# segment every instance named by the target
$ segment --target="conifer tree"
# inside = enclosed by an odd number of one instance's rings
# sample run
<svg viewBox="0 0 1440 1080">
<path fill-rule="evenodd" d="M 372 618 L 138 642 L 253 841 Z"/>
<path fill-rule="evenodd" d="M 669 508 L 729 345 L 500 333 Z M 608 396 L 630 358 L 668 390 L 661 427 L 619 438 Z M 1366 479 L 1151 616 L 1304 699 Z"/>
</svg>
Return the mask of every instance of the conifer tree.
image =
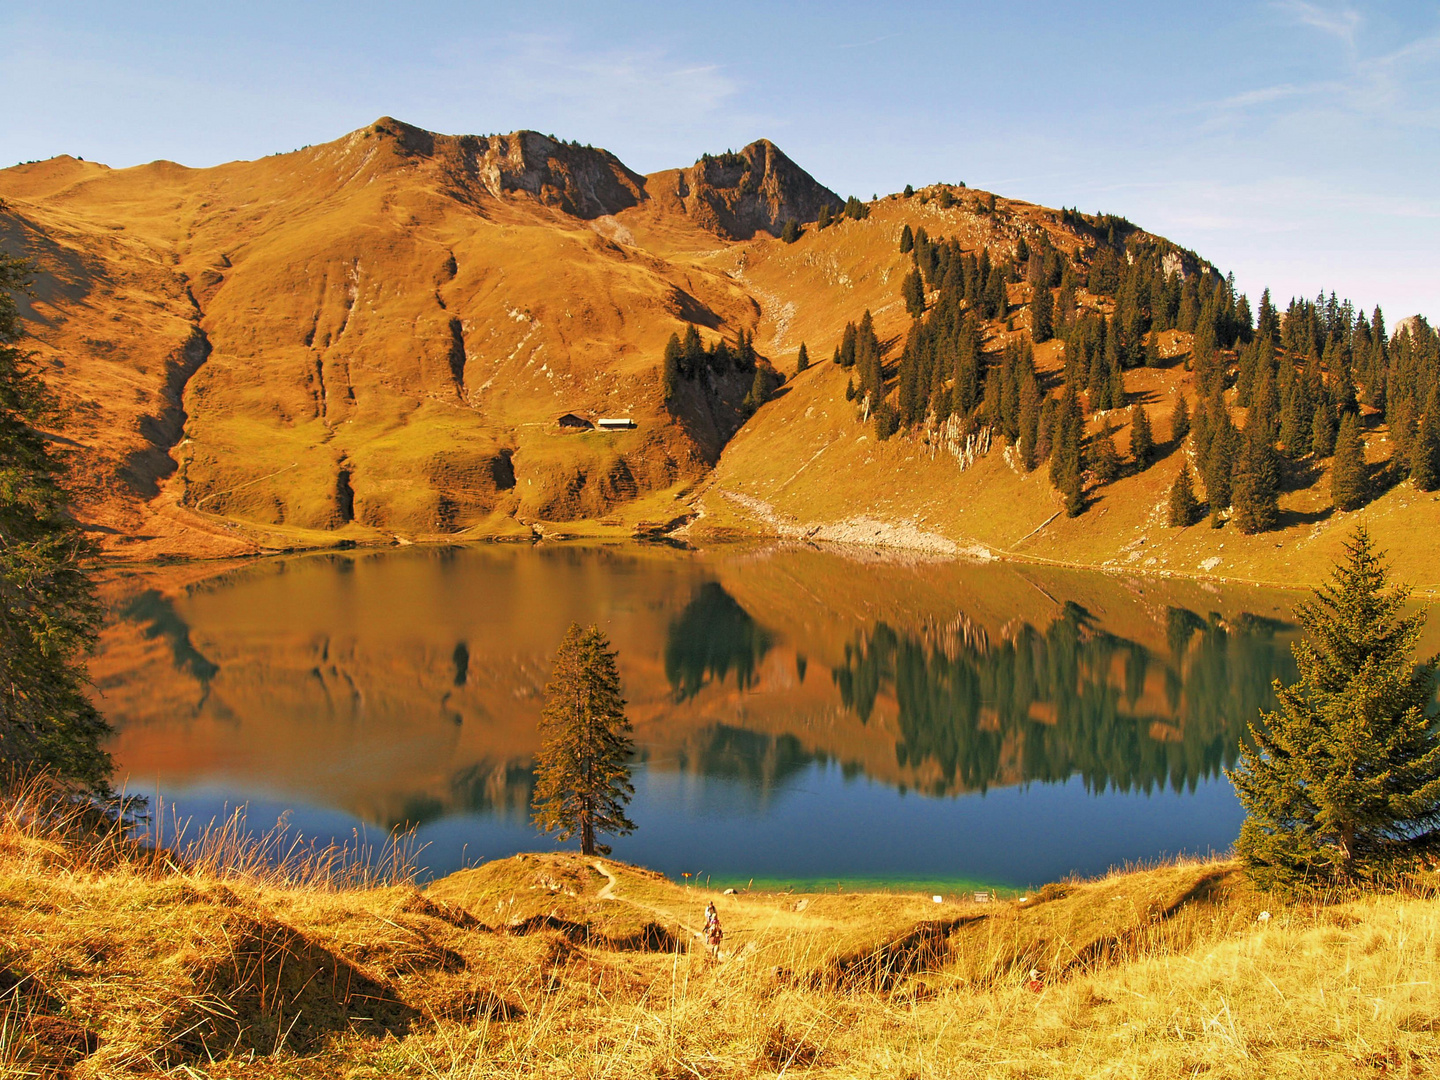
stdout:
<svg viewBox="0 0 1440 1080">
<path fill-rule="evenodd" d="M 1106 408 L 1117 409 L 1124 407 L 1126 396 L 1123 374 L 1118 361 L 1112 360 L 1109 362 L 1107 395 L 1108 401 Z"/>
<path fill-rule="evenodd" d="M 1322 395 L 1321 399 L 1316 406 L 1312 423 L 1311 440 L 1311 448 L 1317 460 L 1331 456 L 1334 452 L 1336 441 L 1336 430 L 1334 409 L 1326 396 Z"/>
<path fill-rule="evenodd" d="M 1331 473 L 1331 490 L 1333 503 L 1339 509 L 1348 511 L 1358 509 L 1366 500 L 1368 483 L 1363 440 L 1360 434 L 1358 420 L 1354 413 L 1346 413 L 1342 420 L 1336 441 Z"/>
<path fill-rule="evenodd" d="M 802 342 L 799 348 L 796 370 L 797 374 L 806 370 L 810 365 L 806 343 Z"/>
<path fill-rule="evenodd" d="M 1194 524 L 1198 516 L 1199 506 L 1194 490 L 1190 465 L 1182 456 L 1181 469 L 1172 486 L 1169 496 L 1169 526 L 1174 527 L 1187 527 Z"/>
<path fill-rule="evenodd" d="M 668 404 L 672 402 L 677 392 L 682 354 L 682 347 L 678 336 L 672 333 L 664 349 L 662 368 L 662 385 L 664 401 Z"/>
<path fill-rule="evenodd" d="M 1313 419 L 1308 414 L 1309 408 L 1308 393 L 1303 379 L 1294 378 L 1281 409 L 1279 439 L 1288 457 L 1298 460 L 1311 450 L 1313 438 Z"/>
<path fill-rule="evenodd" d="M 1210 421 L 1204 398 L 1197 398 L 1195 411 L 1190 426 L 1190 438 L 1195 454 L 1196 464 L 1203 479 L 1205 460 L 1210 446 Z"/>
<path fill-rule="evenodd" d="M 695 324 L 689 324 L 681 346 L 680 371 L 683 375 L 696 376 L 701 372 L 707 360 L 707 353 Z"/>
<path fill-rule="evenodd" d="M 771 390 L 768 376 L 764 367 L 756 366 L 751 388 L 741 404 L 752 413 L 760 408 L 769 398 Z"/>
<path fill-rule="evenodd" d="M 1021 383 L 1019 401 L 1018 431 L 1019 439 L 1018 445 L 1021 459 L 1026 471 L 1032 471 L 1038 462 L 1037 452 L 1039 435 L 1039 424 L 1041 412 L 1040 391 L 1032 369 Z"/>
<path fill-rule="evenodd" d="M 1162 360 L 1159 350 L 1159 337 L 1158 333 L 1153 332 L 1147 335 L 1144 354 L 1144 363 L 1146 367 L 1157 368 L 1162 367 Z"/>
<path fill-rule="evenodd" d="M 1112 426 L 1107 422 L 1095 439 L 1090 458 L 1091 469 L 1100 484 L 1109 484 L 1119 477 L 1121 469 L 1121 459 L 1114 442 Z"/>
<path fill-rule="evenodd" d="M 1207 411 L 1210 421 L 1210 441 L 1202 459 L 1204 477 L 1212 527 L 1220 527 L 1222 523 L 1221 515 L 1231 505 L 1234 464 L 1239 442 L 1239 434 L 1233 423 L 1227 406 L 1217 394 Z"/>
<path fill-rule="evenodd" d="M 20 344 L 23 335 L 15 297 L 28 287 L 29 266 L 0 254 L 0 762 L 17 770 L 45 769 L 64 782 L 96 793 L 107 794 L 111 762 L 101 745 L 110 729 L 88 697 L 84 658 L 94 646 L 101 616 L 91 578 L 95 550 L 68 512 L 65 460 L 39 429 L 59 420 L 57 405 Z"/>
<path fill-rule="evenodd" d="M 1272 530 L 1278 524 L 1279 471 L 1267 424 L 1261 415 L 1253 412 L 1246 429 L 1233 485 L 1234 519 L 1239 530 L 1246 535 Z"/>
<path fill-rule="evenodd" d="M 1047 285 L 1043 282 L 1034 286 L 1034 297 L 1031 303 L 1031 330 L 1034 343 L 1040 344 L 1050 340 L 1053 336 L 1054 328 L 1053 324 L 1054 304 L 1053 297 Z"/>
<path fill-rule="evenodd" d="M 539 724 L 541 747 L 536 759 L 536 784 L 532 806 L 534 823 L 548 832 L 555 831 L 562 842 L 579 832 L 583 855 L 609 854 L 609 846 L 596 843 L 596 834 L 628 835 L 636 828 L 623 812 L 634 791 L 630 778 L 629 760 L 633 753 L 630 722 L 626 716 L 616 658 L 605 635 L 595 625 L 585 629 L 573 623 L 559 646 L 545 691 L 546 704 Z"/>
<path fill-rule="evenodd" d="M 1074 518 L 1079 516 L 1085 509 L 1085 502 L 1083 480 L 1083 471 L 1079 464 L 1065 470 L 1062 491 L 1065 512 L 1067 517 Z"/>
<path fill-rule="evenodd" d="M 903 226 L 899 244 L 899 249 L 900 253 L 905 254 L 911 253 L 914 248 L 914 236 L 911 227 L 908 223 Z"/>
<path fill-rule="evenodd" d="M 907 184 L 904 189 L 903 194 L 906 199 L 911 198 L 914 194 L 913 185 Z"/>
<path fill-rule="evenodd" d="M 1190 415 L 1187 397 L 1182 394 L 1178 399 L 1171 415 L 1171 440 L 1178 445 L 1182 443 L 1190 430 Z"/>
<path fill-rule="evenodd" d="M 801 232 L 799 224 L 794 218 L 785 220 L 782 229 L 780 239 L 787 244 L 792 244 L 800 238 Z"/>
<path fill-rule="evenodd" d="M 1154 449 L 1154 440 L 1148 414 L 1142 404 L 1136 404 L 1131 411 L 1131 437 L 1130 442 L 1131 454 L 1139 469 L 1143 470 L 1149 465 Z"/>
<path fill-rule="evenodd" d="M 1074 386 L 1068 384 L 1061 398 L 1054 422 L 1053 446 L 1050 457 L 1050 481 L 1063 497 L 1067 516 L 1076 518 L 1084 509 L 1083 472 L 1084 468 L 1082 443 L 1083 439 L 1084 421 Z"/>
<path fill-rule="evenodd" d="M 1411 462 L 1410 477 L 1420 491 L 1433 491 L 1440 485 L 1440 418 L 1437 414 L 1436 405 L 1440 397 L 1440 386 L 1432 392 L 1431 405 L 1422 417 L 1410 455 Z"/>
<path fill-rule="evenodd" d="M 817 231 L 826 229 L 832 222 L 832 210 L 828 203 L 822 205 L 818 213 L 816 224 Z"/>
<path fill-rule="evenodd" d="M 913 319 L 919 319 L 925 311 L 925 295 L 924 286 L 919 271 L 911 269 L 905 276 L 902 281 L 901 293 L 908 313 Z"/>
<path fill-rule="evenodd" d="M 1247 813 L 1235 850 L 1261 887 L 1315 886 L 1370 878 L 1432 859 L 1440 845 L 1440 735 L 1427 711 L 1434 693 L 1434 661 L 1416 666 L 1410 659 L 1423 631 L 1424 613 L 1403 614 L 1408 588 L 1391 588 L 1386 564 L 1362 524 L 1345 543 L 1345 554 L 1328 581 L 1294 612 L 1306 638 L 1292 645 L 1300 680 L 1278 690 L 1278 709 L 1249 726 L 1254 745 L 1242 745 L 1239 763 L 1228 774 Z"/>
</svg>

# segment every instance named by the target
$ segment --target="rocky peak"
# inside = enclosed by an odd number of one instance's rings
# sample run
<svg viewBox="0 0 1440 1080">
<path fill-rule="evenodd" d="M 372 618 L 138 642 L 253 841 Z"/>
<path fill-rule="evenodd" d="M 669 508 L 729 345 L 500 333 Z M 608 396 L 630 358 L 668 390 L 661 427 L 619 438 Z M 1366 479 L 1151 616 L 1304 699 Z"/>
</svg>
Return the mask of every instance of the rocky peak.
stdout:
<svg viewBox="0 0 1440 1080">
<path fill-rule="evenodd" d="M 390 118 L 382 118 L 370 128 L 377 136 L 393 138 L 398 155 L 441 158 L 450 171 L 467 189 L 477 183 L 490 195 L 498 198 L 517 192 L 529 195 L 543 204 L 581 218 L 591 219 L 616 213 L 644 200 L 644 178 L 631 170 L 610 152 L 599 148 L 561 141 L 534 131 L 522 130 L 506 135 L 441 136 Z"/>
<path fill-rule="evenodd" d="M 705 155 L 691 167 L 678 171 L 675 193 L 692 219 L 721 235 L 735 239 L 748 239 L 760 230 L 777 236 L 788 218 L 801 222 L 814 221 L 825 204 L 838 210 L 843 204 L 836 194 L 820 184 L 769 141 L 762 139 L 748 145 L 738 152 L 730 151 L 720 155 Z"/>
</svg>

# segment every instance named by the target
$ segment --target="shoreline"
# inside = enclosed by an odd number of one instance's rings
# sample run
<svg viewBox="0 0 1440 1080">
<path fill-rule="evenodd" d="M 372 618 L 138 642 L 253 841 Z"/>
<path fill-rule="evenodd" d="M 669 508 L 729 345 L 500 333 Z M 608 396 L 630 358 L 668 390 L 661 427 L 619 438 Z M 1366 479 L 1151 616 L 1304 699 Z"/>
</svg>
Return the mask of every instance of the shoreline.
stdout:
<svg viewBox="0 0 1440 1080">
<path fill-rule="evenodd" d="M 1275 581 L 1269 579 L 1138 566 L 1119 566 L 1048 558 L 1044 556 L 986 548 L 986 557 L 964 548 L 948 553 L 882 540 L 862 541 L 814 535 L 793 535 L 728 529 L 692 539 L 684 536 L 627 533 L 619 531 L 554 532 L 537 535 L 488 534 L 369 541 L 344 538 L 328 544 L 320 542 L 227 555 L 164 555 L 148 559 L 126 559 L 103 552 L 97 563 L 100 573 L 138 573 L 162 568 L 229 564 L 246 565 L 265 560 L 315 554 L 394 549 L 464 547 L 494 544 L 540 546 L 545 545 L 671 547 L 700 552 L 706 547 L 788 544 L 857 555 L 864 552 L 870 559 L 980 565 L 999 562 L 1102 574 L 1110 577 L 1184 581 L 1222 586 L 1243 586 L 1287 592 L 1307 592 L 1323 582 L 1304 580 Z M 1430 600 L 1440 599 L 1440 583 L 1410 586 L 1413 598 Z"/>
</svg>

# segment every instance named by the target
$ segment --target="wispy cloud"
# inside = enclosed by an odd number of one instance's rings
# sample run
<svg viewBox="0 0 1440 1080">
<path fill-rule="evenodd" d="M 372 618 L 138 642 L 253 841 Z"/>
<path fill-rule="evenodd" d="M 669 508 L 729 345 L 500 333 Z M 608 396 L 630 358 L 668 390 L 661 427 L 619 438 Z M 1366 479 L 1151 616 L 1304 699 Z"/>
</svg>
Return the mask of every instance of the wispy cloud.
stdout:
<svg viewBox="0 0 1440 1080">
<path fill-rule="evenodd" d="M 1356 10 L 1348 5 L 1326 7 L 1303 0 L 1283 0 L 1275 6 L 1297 22 L 1337 38 L 1349 47 L 1354 48 L 1357 36 L 1364 22 L 1364 17 Z"/>
<path fill-rule="evenodd" d="M 867 47 L 902 36 L 900 32 L 896 32 L 883 35 L 864 41 L 838 44 L 835 47 L 839 49 L 847 49 L 847 50 Z"/>
<path fill-rule="evenodd" d="M 1193 110 L 1202 114 L 1200 130 L 1213 131 L 1231 127 L 1242 120 L 1266 122 L 1275 125 L 1305 123 L 1311 127 L 1356 121 L 1389 127 L 1440 128 L 1440 33 L 1418 38 L 1387 51 L 1367 51 L 1363 33 L 1365 18 L 1351 7 L 1325 8 L 1300 0 L 1286 0 L 1273 6 L 1293 22 L 1319 30 L 1343 43 L 1345 52 L 1332 77 L 1306 82 L 1286 82 L 1245 90 L 1220 99 L 1198 103 Z"/>
<path fill-rule="evenodd" d="M 678 56 L 663 47 L 615 48 L 590 45 L 565 34 L 509 34 L 481 45 L 473 41 L 455 42 L 443 49 L 440 62 L 463 95 L 498 116 L 562 117 L 577 130 L 560 134 L 588 138 L 622 121 L 640 131 L 708 122 L 731 103 L 740 89 L 736 80 L 721 64 L 698 62 L 695 56 Z"/>
</svg>

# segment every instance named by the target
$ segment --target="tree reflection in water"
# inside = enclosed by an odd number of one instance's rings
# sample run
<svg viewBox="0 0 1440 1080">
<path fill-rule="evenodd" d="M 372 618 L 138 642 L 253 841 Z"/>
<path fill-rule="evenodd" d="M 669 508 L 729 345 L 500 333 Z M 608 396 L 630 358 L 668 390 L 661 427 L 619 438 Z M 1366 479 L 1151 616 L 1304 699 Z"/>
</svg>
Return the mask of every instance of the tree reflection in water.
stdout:
<svg viewBox="0 0 1440 1080">
<path fill-rule="evenodd" d="M 1059 781 L 1078 774 L 1089 789 L 1150 790 L 1166 785 L 1191 788 L 1233 762 L 1248 722 L 1273 702 L 1272 681 L 1293 679 L 1294 667 L 1287 645 L 1276 636 L 1285 624 L 1247 615 L 1229 622 L 1172 607 L 1167 614 L 1169 657 L 1099 629 L 1094 618 L 1079 605 L 1069 603 L 1044 631 L 1025 623 L 996 643 L 981 633 L 951 631 L 938 640 L 902 634 L 881 622 L 846 650 L 846 662 L 832 671 L 844 705 L 868 722 L 879 694 L 888 689 L 895 697 L 900 736 L 895 749 L 899 764 L 914 768 L 934 760 L 941 774 L 935 793 L 957 789 L 984 790 L 995 782 Z"/>
<path fill-rule="evenodd" d="M 718 582 L 711 581 L 701 584 L 693 598 L 669 628 L 664 657 L 665 673 L 677 702 L 694 697 L 710 680 L 723 681 L 733 670 L 739 687 L 744 690 L 754 684 L 760 663 L 772 644 L 771 636 L 732 598 Z"/>
</svg>

